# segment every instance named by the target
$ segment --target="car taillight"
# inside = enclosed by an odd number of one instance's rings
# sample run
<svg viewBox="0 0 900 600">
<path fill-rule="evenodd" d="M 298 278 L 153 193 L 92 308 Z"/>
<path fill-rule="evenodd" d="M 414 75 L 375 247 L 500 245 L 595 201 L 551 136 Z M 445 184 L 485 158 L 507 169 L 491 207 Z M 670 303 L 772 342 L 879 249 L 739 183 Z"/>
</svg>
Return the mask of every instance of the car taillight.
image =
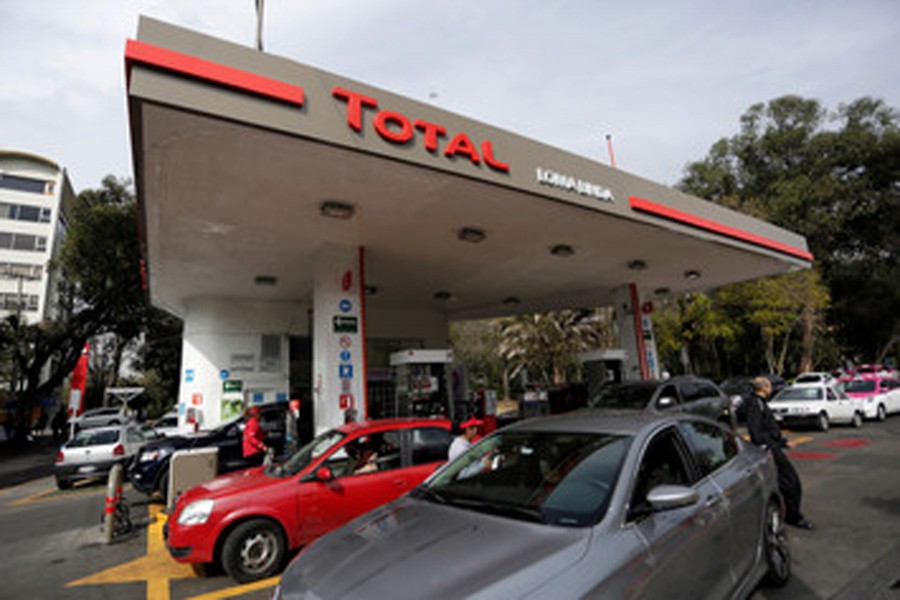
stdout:
<svg viewBox="0 0 900 600">
<path fill-rule="evenodd" d="M 64 462 L 64 455 L 62 451 L 58 451 L 55 462 L 60 463 Z"/>
<path fill-rule="evenodd" d="M 113 448 L 113 456 L 124 456 L 125 452 L 125 449 L 123 445 L 119 444 Z"/>
</svg>

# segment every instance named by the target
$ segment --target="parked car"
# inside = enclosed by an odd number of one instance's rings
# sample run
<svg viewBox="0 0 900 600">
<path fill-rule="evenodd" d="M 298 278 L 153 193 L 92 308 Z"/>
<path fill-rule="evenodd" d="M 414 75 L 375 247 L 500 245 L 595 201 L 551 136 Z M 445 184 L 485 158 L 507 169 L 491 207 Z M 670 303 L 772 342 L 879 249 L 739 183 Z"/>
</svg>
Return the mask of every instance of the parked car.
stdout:
<svg viewBox="0 0 900 600">
<path fill-rule="evenodd" d="M 118 407 L 106 407 L 90 409 L 75 417 L 70 422 L 76 431 L 93 427 L 124 424 L 134 421 L 133 413 L 125 406 Z"/>
<path fill-rule="evenodd" d="M 690 376 L 680 376 L 664 380 L 636 381 L 604 386 L 588 403 L 591 408 L 642 410 L 653 412 L 665 411 L 686 412 L 696 414 L 733 425 L 733 417 L 731 409 L 731 401 L 715 383 L 706 379 Z"/>
<path fill-rule="evenodd" d="M 426 598 L 433 600 L 464 598 L 623 598 L 747 598 L 763 577 L 778 586 L 790 579 L 791 562 L 774 464 L 768 453 L 738 438 L 728 427 L 694 415 L 581 410 L 568 414 L 520 422 L 491 434 L 409 494 L 358 519 L 308 545 L 285 571 L 272 598 L 279 600 L 310 598 Z"/>
<path fill-rule="evenodd" d="M 795 377 L 791 384 L 823 383 L 826 384 L 836 384 L 837 380 L 830 372 L 804 372 Z"/>
<path fill-rule="evenodd" d="M 752 377 L 736 377 L 725 380 L 719 384 L 720 389 L 728 396 L 731 403 L 731 410 L 735 418 L 736 423 L 742 423 L 746 421 L 746 406 L 745 402 L 754 395 L 755 391 Z"/>
<path fill-rule="evenodd" d="M 855 368 L 855 374 L 863 378 L 870 377 L 896 377 L 897 373 L 895 369 L 888 366 L 875 363 L 877 364 L 866 364 L 860 365 Z"/>
<path fill-rule="evenodd" d="M 165 414 L 154 421 L 152 425 L 155 431 L 162 437 L 166 437 L 191 434 L 195 432 L 194 424 L 185 423 L 179 423 L 179 416 L 177 411 L 173 410 Z"/>
<path fill-rule="evenodd" d="M 817 384 L 799 384 L 786 387 L 768 402 L 775 418 L 787 425 L 813 426 L 822 431 L 827 431 L 831 423 L 840 423 L 860 427 L 863 420 L 863 405 L 861 400 L 852 398 L 832 385 L 819 383 Z"/>
<path fill-rule="evenodd" d="M 72 439 L 62 445 L 57 455 L 55 463 L 55 476 L 58 489 L 69 489 L 75 481 L 103 477 L 107 476 L 114 464 L 120 464 L 127 469 L 129 463 L 133 460 L 139 449 L 147 440 L 141 426 L 133 424 L 84 429 L 78 431 Z"/>
<path fill-rule="evenodd" d="M 248 467 L 242 455 L 242 440 L 244 417 L 238 417 L 219 426 L 211 431 L 179 436 L 169 436 L 147 444 L 142 448 L 133 464 L 130 476 L 134 488 L 143 493 L 151 495 L 158 491 L 165 501 L 168 489 L 169 466 L 171 457 L 178 450 L 208 447 L 218 447 L 217 467 L 219 475 Z M 282 404 L 264 405 L 260 416 L 261 424 L 266 432 L 265 443 L 280 452 L 284 444 L 284 415 L 287 403 Z"/>
<path fill-rule="evenodd" d="M 839 386 L 849 397 L 860 399 L 863 403 L 864 414 L 866 418 L 884 421 L 887 415 L 900 412 L 900 380 L 892 378 L 878 377 L 860 378 L 862 377 L 842 381 Z"/>
<path fill-rule="evenodd" d="M 187 563 L 218 563 L 239 583 L 269 577 L 281 569 L 288 550 L 297 548 L 356 517 L 413 489 L 446 460 L 451 437 L 450 421 L 427 418 L 407 418 L 346 424 L 320 435 L 281 464 L 244 470 L 189 489 L 178 500 L 167 523 L 167 544 L 175 560 Z"/>
</svg>

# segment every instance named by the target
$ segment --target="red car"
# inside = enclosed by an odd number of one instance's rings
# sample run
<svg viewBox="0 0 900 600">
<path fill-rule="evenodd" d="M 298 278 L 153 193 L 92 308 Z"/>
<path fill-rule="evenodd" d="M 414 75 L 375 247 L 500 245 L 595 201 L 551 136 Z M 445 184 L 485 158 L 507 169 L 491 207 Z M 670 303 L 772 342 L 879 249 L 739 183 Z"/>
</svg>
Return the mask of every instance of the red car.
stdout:
<svg viewBox="0 0 900 600">
<path fill-rule="evenodd" d="M 299 547 L 365 513 L 400 496 L 418 485 L 446 460 L 451 437 L 450 421 L 425 418 L 408 418 L 346 424 L 320 435 L 281 464 L 249 469 L 222 476 L 185 492 L 178 500 L 167 524 L 167 546 L 176 561 L 188 563 L 219 563 L 231 577 L 242 583 L 271 576 L 281 568 L 288 551 Z"/>
</svg>

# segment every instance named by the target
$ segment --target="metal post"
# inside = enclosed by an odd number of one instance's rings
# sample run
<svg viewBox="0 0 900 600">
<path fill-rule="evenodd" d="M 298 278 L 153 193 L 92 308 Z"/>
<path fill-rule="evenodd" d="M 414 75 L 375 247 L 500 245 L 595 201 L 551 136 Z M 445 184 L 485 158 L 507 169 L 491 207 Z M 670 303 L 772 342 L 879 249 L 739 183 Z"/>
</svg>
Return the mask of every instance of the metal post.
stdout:
<svg viewBox="0 0 900 600">
<path fill-rule="evenodd" d="M 111 468 L 108 479 L 107 492 L 103 523 L 104 537 L 107 544 L 111 544 L 114 540 L 116 527 L 116 507 L 121 500 L 123 476 L 124 472 L 123 466 L 117 463 Z"/>
</svg>

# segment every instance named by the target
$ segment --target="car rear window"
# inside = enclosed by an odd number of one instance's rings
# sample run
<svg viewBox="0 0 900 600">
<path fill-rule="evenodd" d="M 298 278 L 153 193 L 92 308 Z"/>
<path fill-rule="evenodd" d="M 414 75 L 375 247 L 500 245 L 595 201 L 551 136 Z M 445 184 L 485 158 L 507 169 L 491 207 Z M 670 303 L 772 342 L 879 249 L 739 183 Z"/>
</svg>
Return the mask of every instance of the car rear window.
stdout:
<svg viewBox="0 0 900 600">
<path fill-rule="evenodd" d="M 824 396 L 822 387 L 798 387 L 796 388 L 787 388 L 781 392 L 776 396 L 775 400 L 793 401 L 816 400 L 821 400 Z"/>
<path fill-rule="evenodd" d="M 850 393 L 876 392 L 876 381 L 872 380 L 861 380 L 859 381 L 850 381 L 845 383 L 844 391 Z"/>
<path fill-rule="evenodd" d="M 91 446 L 106 445 L 116 443 L 119 439 L 120 431 L 116 429 L 104 429 L 102 430 L 94 429 L 92 430 L 85 430 L 78 433 L 74 439 L 67 443 L 67 447 L 71 448 Z"/>
<path fill-rule="evenodd" d="M 653 384 L 630 384 L 626 385 L 614 385 L 603 388 L 590 402 L 591 408 L 630 409 L 642 409 L 647 408 L 657 386 Z"/>
</svg>

